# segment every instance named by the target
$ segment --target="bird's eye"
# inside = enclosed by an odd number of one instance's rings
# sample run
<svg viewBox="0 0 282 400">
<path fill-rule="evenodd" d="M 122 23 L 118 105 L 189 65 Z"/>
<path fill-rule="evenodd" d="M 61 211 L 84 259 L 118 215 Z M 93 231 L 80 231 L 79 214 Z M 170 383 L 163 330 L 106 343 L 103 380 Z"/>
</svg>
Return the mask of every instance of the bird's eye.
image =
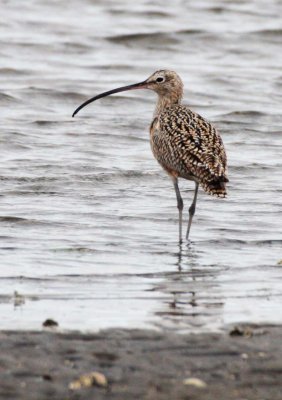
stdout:
<svg viewBox="0 0 282 400">
<path fill-rule="evenodd" d="M 162 77 L 158 77 L 156 80 L 157 84 L 158 83 L 164 82 L 164 78 Z"/>
</svg>

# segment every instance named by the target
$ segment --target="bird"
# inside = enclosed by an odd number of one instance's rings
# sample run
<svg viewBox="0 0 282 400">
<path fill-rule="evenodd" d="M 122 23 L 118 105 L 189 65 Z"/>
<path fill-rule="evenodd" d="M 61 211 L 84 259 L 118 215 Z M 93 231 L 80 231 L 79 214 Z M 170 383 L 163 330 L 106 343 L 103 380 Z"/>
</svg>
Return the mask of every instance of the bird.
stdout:
<svg viewBox="0 0 282 400">
<path fill-rule="evenodd" d="M 76 108 L 72 115 L 73 118 L 82 108 L 93 102 L 106 96 L 125 91 L 141 89 L 148 89 L 154 91 L 158 97 L 149 131 L 151 148 L 155 158 L 172 180 L 177 200 L 179 242 L 182 243 L 182 218 L 184 204 L 178 185 L 179 178 L 194 181 L 195 187 L 193 199 L 189 209 L 189 215 L 186 238 L 188 242 L 193 218 L 195 213 L 199 186 L 208 194 L 221 198 L 226 197 L 227 193 L 226 183 L 228 182 L 227 161 L 226 153 L 222 139 L 216 129 L 211 123 L 182 103 L 184 85 L 178 74 L 170 70 L 158 70 L 145 80 L 137 83 L 121 87 L 101 93 L 89 99 Z"/>
</svg>

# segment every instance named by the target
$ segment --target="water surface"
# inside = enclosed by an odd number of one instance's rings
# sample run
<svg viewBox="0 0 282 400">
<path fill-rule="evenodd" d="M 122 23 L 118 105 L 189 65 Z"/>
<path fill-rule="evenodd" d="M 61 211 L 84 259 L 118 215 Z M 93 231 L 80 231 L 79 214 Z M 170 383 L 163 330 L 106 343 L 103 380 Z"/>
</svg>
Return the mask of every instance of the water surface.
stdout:
<svg viewBox="0 0 282 400">
<path fill-rule="evenodd" d="M 1 184 L 0 201 L 0 316 L 2 329 L 39 329 L 46 318 L 55 318 L 63 329 L 81 329 L 90 331 L 110 327 L 157 327 L 181 331 L 200 331 L 224 329 L 230 322 L 281 322 L 282 270 L 278 263 L 282 258 L 281 200 L 282 130 L 281 101 L 282 75 L 281 71 L 282 7 L 280 1 L 217 1 L 178 1 L 165 6 L 159 1 L 83 1 L 41 1 L 29 0 L 20 6 L 15 2 L 1 0 L 0 34 L 0 136 L 1 150 L 0 173 Z M 99 101 L 85 109 L 73 120 L 70 115 L 80 103 L 99 92 L 143 80 L 158 68 L 175 69 L 185 83 L 185 102 L 216 125 L 223 137 L 229 160 L 229 197 L 225 200 L 215 199 L 200 191 L 197 211 L 191 231 L 192 242 L 179 247 L 177 240 L 177 212 L 175 195 L 170 181 L 152 157 L 148 133 L 156 98 L 153 93 L 144 91 L 122 93 Z M 181 188 L 187 211 L 193 196 L 193 183 L 182 181 Z"/>
</svg>

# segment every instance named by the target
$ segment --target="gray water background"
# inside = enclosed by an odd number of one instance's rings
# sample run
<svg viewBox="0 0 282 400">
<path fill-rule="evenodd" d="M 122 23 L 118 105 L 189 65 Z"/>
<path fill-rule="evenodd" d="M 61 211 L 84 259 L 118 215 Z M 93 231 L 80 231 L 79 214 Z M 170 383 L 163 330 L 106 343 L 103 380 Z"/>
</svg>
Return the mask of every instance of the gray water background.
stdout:
<svg viewBox="0 0 282 400">
<path fill-rule="evenodd" d="M 169 329 L 180 332 L 225 329 L 230 323 L 247 322 L 282 323 L 282 267 L 277 264 L 282 258 L 281 198 L 282 136 L 281 96 L 282 82 L 282 2 L 277 0 L 201 1 L 151 1 L 107 0 L 57 1 L 29 0 L 24 2 L 0 0 L 0 146 L 1 150 L 0 173 L 0 325 L 2 329 L 40 329 L 45 318 L 55 318 L 63 329 L 80 329 L 88 331 L 111 327 L 141 328 L 148 327 Z M 143 80 L 160 67 L 176 70 L 185 83 L 185 103 L 215 124 L 221 133 L 228 155 L 229 171 L 228 200 L 215 199 L 200 190 L 197 210 L 191 233 L 191 243 L 179 246 L 177 240 L 177 212 L 175 196 L 171 183 L 151 154 L 148 131 L 156 99 L 154 93 L 143 91 L 122 93 L 99 101 L 85 109 L 73 120 L 71 115 L 75 108 L 88 98 L 103 91 Z M 187 211 L 193 196 L 193 182 L 181 181 L 181 188 Z"/>
</svg>

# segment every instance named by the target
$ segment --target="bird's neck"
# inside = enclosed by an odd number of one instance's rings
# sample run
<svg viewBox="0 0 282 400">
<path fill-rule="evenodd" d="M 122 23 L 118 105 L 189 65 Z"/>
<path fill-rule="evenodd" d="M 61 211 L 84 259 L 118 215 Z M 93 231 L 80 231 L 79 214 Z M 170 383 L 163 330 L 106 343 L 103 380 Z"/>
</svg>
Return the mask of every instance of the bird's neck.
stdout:
<svg viewBox="0 0 282 400">
<path fill-rule="evenodd" d="M 169 95 L 158 95 L 158 99 L 154 113 L 154 117 L 155 117 L 159 116 L 161 112 L 165 109 L 174 105 L 181 104 L 182 97 L 182 93 L 181 95 L 177 94 L 174 94 L 174 95 L 170 93 Z"/>
</svg>

